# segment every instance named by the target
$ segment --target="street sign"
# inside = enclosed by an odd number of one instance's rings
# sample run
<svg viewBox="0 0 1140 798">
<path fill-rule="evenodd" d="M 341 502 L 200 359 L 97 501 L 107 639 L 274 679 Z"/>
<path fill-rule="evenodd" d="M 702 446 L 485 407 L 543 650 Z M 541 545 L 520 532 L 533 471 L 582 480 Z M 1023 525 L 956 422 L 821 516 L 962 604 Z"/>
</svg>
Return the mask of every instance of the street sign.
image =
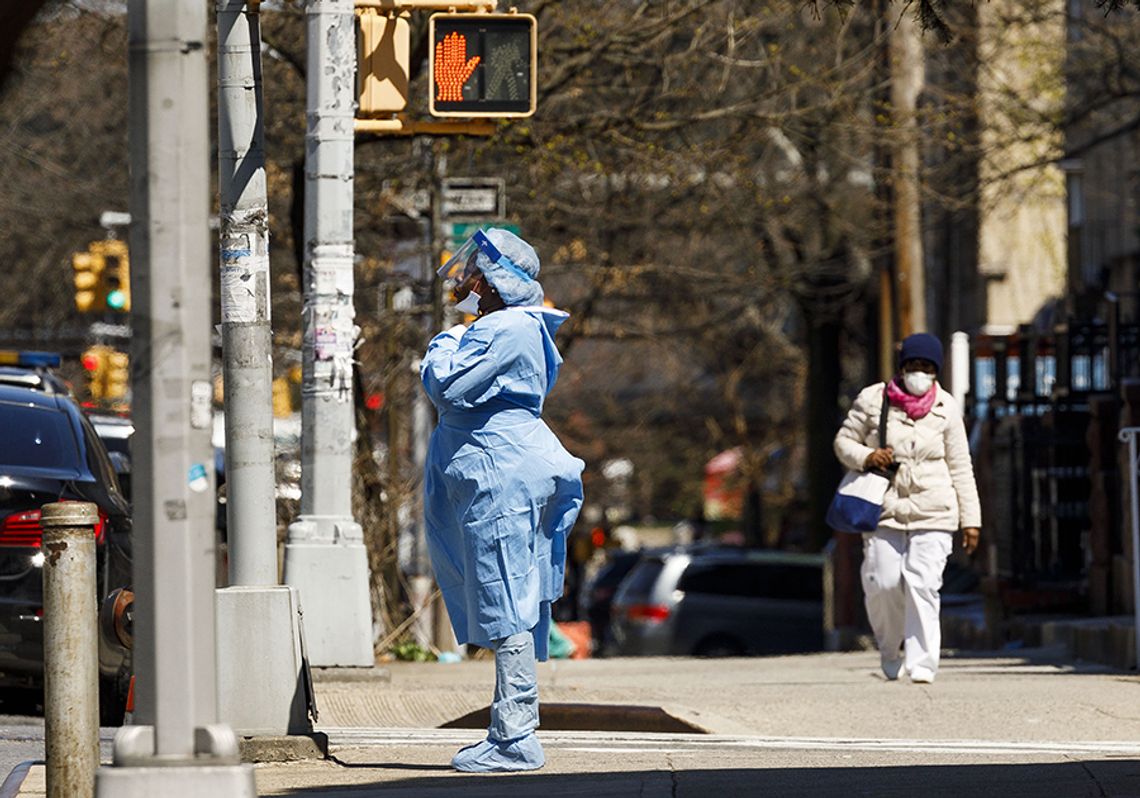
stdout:
<svg viewBox="0 0 1140 798">
<path fill-rule="evenodd" d="M 447 225 L 447 249 L 452 253 L 477 231 L 493 227 L 508 230 L 516 235 L 520 235 L 520 229 L 518 225 L 494 219 L 486 219 L 481 221 L 461 222 L 455 222 Z"/>
<path fill-rule="evenodd" d="M 445 178 L 442 185 L 441 212 L 444 218 L 470 217 L 483 218 L 496 218 L 505 215 L 505 181 L 501 178 Z"/>
</svg>

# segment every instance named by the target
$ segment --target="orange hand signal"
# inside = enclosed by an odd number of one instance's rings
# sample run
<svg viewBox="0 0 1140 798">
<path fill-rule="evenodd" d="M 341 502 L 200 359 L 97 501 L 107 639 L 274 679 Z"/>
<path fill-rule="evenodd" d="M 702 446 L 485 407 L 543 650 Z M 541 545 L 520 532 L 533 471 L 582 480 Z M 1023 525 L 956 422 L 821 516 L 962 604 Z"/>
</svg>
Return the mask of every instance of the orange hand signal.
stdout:
<svg viewBox="0 0 1140 798">
<path fill-rule="evenodd" d="M 459 102 L 463 101 L 462 88 L 480 61 L 479 55 L 467 60 L 466 51 L 466 37 L 456 32 L 451 32 L 436 44 L 434 64 L 434 79 L 438 87 L 436 102 Z"/>
</svg>

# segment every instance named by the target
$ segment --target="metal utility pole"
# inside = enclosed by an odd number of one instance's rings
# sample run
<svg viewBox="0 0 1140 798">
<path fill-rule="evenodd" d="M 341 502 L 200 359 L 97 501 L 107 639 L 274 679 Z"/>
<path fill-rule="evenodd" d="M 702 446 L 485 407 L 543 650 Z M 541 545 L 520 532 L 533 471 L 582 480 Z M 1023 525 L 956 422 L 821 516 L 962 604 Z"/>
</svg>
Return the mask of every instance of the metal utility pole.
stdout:
<svg viewBox="0 0 1140 798">
<path fill-rule="evenodd" d="M 305 174 L 302 425 L 302 492 L 300 517 L 290 526 L 285 551 L 285 582 L 299 589 L 310 631 L 307 642 L 311 663 L 316 666 L 370 666 L 374 664 L 367 556 L 361 527 L 352 516 L 352 438 L 353 434 L 352 363 L 356 334 L 353 300 L 353 171 L 356 38 L 352 0 L 308 0 L 306 7 L 307 41 L 307 120 Z"/>
<path fill-rule="evenodd" d="M 265 162 L 259 0 L 218 0 L 218 128 L 221 306 L 225 418 L 229 587 L 217 591 L 219 708 L 223 718 L 242 734 L 304 733 L 310 730 L 306 707 L 297 591 L 278 584 L 272 388 L 268 211 Z"/>
<path fill-rule="evenodd" d="M 900 18 L 890 34 L 889 46 L 890 56 L 891 102 L 897 139 L 893 161 L 894 183 L 894 234 L 900 329 L 895 332 L 900 338 L 926 329 L 925 288 L 921 218 L 920 169 L 921 162 L 916 115 L 918 98 L 924 86 L 925 63 L 920 28 L 914 10 L 908 5 L 900 10 Z"/>
<path fill-rule="evenodd" d="M 409 569 L 409 597 L 417 618 L 411 629 L 414 639 L 424 647 L 434 644 L 435 613 L 437 605 L 432 600 L 435 584 L 427 548 L 424 485 L 424 472 L 430 440 L 435 421 L 435 414 L 426 393 L 417 386 L 413 396 L 411 422 L 414 502 L 414 541 Z M 439 282 L 432 265 L 437 263 L 444 248 L 444 236 L 442 226 L 442 179 L 447 169 L 446 155 L 436 152 L 434 146 L 428 143 L 425 147 L 432 175 L 430 227 L 428 233 L 428 257 L 423 261 L 425 268 L 418 278 L 429 291 L 431 312 L 418 314 L 417 323 L 421 328 L 424 344 L 442 327 L 442 304 Z M 420 360 L 417 356 L 412 363 L 413 379 L 418 383 Z"/>
<path fill-rule="evenodd" d="M 218 0 L 218 126 L 221 314 L 224 361 L 225 453 L 229 571 L 231 585 L 278 585 L 275 518 L 268 210 L 266 184 L 258 0 Z"/>
<path fill-rule="evenodd" d="M 112 798 L 194 795 L 255 796 L 253 768 L 240 764 L 236 737 L 230 727 L 217 723 L 214 606 L 214 547 L 209 324 L 210 314 L 208 223 L 208 93 L 206 4 L 131 0 L 128 9 L 130 96 L 130 191 L 133 318 L 132 379 L 135 432 L 131 446 L 135 471 L 134 542 L 136 725 L 120 728 L 114 743 L 113 765 L 98 771 L 95 794 Z"/>
</svg>

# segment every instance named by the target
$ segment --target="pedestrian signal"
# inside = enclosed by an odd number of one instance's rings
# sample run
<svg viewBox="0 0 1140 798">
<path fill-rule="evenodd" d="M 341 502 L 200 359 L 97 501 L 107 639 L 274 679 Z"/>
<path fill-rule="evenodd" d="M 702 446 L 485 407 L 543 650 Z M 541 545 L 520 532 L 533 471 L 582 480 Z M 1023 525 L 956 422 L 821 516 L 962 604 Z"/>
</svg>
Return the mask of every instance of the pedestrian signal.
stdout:
<svg viewBox="0 0 1140 798">
<path fill-rule="evenodd" d="M 358 114 L 363 117 L 380 116 L 403 110 L 407 103 L 410 68 L 410 19 L 407 13 L 400 14 L 396 12 L 380 13 L 375 8 L 357 9 L 357 76 Z"/>
<path fill-rule="evenodd" d="M 536 106 L 537 44 L 537 23 L 535 17 L 529 14 L 442 13 L 432 15 L 429 21 L 429 67 L 432 83 L 429 105 L 431 113 L 438 117 L 525 117 L 534 114 Z"/>
</svg>

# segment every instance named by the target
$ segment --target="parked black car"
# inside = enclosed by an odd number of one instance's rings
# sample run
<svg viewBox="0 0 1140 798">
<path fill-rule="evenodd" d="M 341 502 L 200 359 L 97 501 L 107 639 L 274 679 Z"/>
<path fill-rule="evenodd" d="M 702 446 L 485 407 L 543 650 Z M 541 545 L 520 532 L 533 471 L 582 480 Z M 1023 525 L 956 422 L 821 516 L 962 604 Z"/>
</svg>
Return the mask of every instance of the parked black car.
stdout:
<svg viewBox="0 0 1140 798">
<path fill-rule="evenodd" d="M 612 601 L 622 580 L 630 573 L 642 556 L 642 552 L 614 549 L 609 552 L 607 561 L 598 571 L 582 592 L 580 610 L 590 624 L 593 649 L 594 655 L 606 655 L 612 642 L 610 631 Z"/>
<path fill-rule="evenodd" d="M 99 508 L 99 523 L 95 531 L 97 547 L 97 585 L 100 599 L 118 587 L 129 586 L 131 578 L 131 509 L 121 490 L 108 453 L 92 425 L 71 397 L 0 383 L 0 523 L 0 694 L 16 702 L 43 688 L 42 567 L 40 508 L 47 503 L 61 501 L 92 501 Z M 120 722 L 129 682 L 130 652 L 117 641 L 99 634 L 101 720 L 105 723 Z"/>
<path fill-rule="evenodd" d="M 823 650 L 823 556 L 738 548 L 694 546 L 643 557 L 622 583 L 612 604 L 612 626 L 617 655 L 673 655 L 728 656 L 794 653 Z"/>
<path fill-rule="evenodd" d="M 131 470 L 130 439 L 134 431 L 133 422 L 127 416 L 89 412 L 85 413 L 92 423 L 97 434 L 107 450 L 113 469 L 116 473 L 123 496 L 130 502 L 131 496 Z"/>
</svg>

